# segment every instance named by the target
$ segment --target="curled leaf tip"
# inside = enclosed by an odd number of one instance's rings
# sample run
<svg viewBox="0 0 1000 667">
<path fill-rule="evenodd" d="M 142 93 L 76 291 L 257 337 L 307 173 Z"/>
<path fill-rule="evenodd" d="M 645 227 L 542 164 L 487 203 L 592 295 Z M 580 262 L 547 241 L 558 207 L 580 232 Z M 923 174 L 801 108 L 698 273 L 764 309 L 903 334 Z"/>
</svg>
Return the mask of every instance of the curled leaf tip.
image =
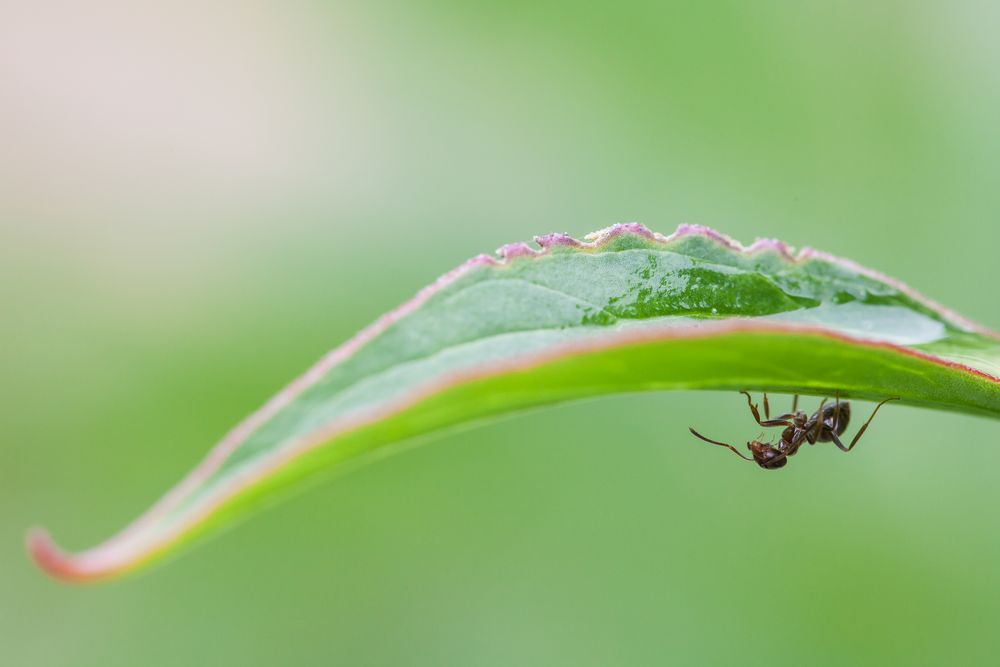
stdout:
<svg viewBox="0 0 1000 667">
<path fill-rule="evenodd" d="M 25 542 L 28 552 L 37 565 L 48 574 L 54 578 L 71 582 L 83 581 L 87 579 L 86 572 L 81 570 L 78 561 L 68 556 L 55 545 L 48 532 L 42 528 L 36 527 L 28 531 Z"/>
</svg>

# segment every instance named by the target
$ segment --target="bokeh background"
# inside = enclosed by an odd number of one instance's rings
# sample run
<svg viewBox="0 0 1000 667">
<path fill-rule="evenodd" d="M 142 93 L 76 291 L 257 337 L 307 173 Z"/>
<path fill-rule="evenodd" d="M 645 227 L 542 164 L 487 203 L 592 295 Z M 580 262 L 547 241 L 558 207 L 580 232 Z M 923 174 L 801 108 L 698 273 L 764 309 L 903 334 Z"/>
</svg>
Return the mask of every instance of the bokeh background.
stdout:
<svg viewBox="0 0 1000 667">
<path fill-rule="evenodd" d="M 632 219 L 668 234 L 681 221 L 708 224 L 746 242 L 764 235 L 845 255 L 898 277 L 974 319 L 999 329 L 1000 157 L 1000 5 L 986 2 L 441 3 L 196 3 L 151 7 L 127 3 L 2 3 L 0 12 L 0 662 L 6 665 L 996 665 L 1000 608 L 1000 423 L 896 406 L 883 412 L 856 453 L 814 448 L 774 475 L 690 439 L 686 426 L 710 424 L 715 437 L 742 440 L 756 433 L 739 396 L 719 393 L 621 396 L 536 412 L 440 439 L 307 491 L 152 571 L 104 585 L 76 588 L 46 580 L 25 558 L 25 528 L 44 522 L 68 548 L 87 547 L 110 535 L 178 480 L 226 430 L 329 349 L 470 255 L 548 231 L 585 232 Z"/>
</svg>

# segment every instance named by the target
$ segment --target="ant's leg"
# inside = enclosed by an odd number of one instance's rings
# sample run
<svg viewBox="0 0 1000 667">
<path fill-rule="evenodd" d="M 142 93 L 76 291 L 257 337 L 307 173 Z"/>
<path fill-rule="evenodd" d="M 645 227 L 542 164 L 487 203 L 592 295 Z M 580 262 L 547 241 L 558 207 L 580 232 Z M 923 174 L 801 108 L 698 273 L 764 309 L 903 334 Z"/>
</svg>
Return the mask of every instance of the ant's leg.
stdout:
<svg viewBox="0 0 1000 667">
<path fill-rule="evenodd" d="M 831 432 L 836 432 L 840 424 L 839 420 L 840 418 L 840 411 L 839 390 L 837 390 L 836 395 L 836 401 L 834 413 L 834 418 L 831 430 Z"/>
<path fill-rule="evenodd" d="M 807 439 L 810 444 L 815 444 L 816 441 L 822 430 L 823 422 L 822 416 L 823 414 L 823 410 L 828 399 L 824 398 L 821 402 L 819 409 L 817 411 L 815 418 L 816 422 L 813 430 L 808 433 Z"/>
<path fill-rule="evenodd" d="M 796 416 L 799 396 L 795 393 L 793 400 L 792 411 L 778 416 L 775 419 L 760 423 L 763 425 L 768 426 L 787 425 L 792 425 L 788 420 L 790 420 Z M 765 412 L 767 412 L 767 405 L 765 401 Z"/>
<path fill-rule="evenodd" d="M 769 404 L 766 392 L 763 392 L 763 400 L 765 416 L 766 420 L 770 420 L 770 415 Z"/>
<path fill-rule="evenodd" d="M 830 435 L 832 442 L 841 450 L 846 453 L 851 450 L 842 443 L 835 431 L 831 431 L 829 435 Z"/>
<path fill-rule="evenodd" d="M 738 392 L 742 394 L 746 397 L 750 411 L 759 425 L 761 423 L 760 414 L 759 414 L 757 406 L 753 404 L 751 396 L 748 392 L 744 391 Z"/>
<path fill-rule="evenodd" d="M 784 416 L 781 418 L 773 420 L 768 419 L 764 421 L 761 420 L 757 406 L 753 404 L 750 394 L 744 390 L 738 393 L 740 393 L 746 396 L 749 408 L 757 423 L 762 426 L 766 427 L 785 426 L 792 425 L 786 418 L 792 416 L 790 415 Z M 765 414 L 768 410 L 767 403 L 765 403 Z"/>
<path fill-rule="evenodd" d="M 900 400 L 899 397 L 893 397 L 884 400 L 878 404 L 871 415 L 859 430 L 848 447 L 843 451 L 850 451 L 859 440 L 866 430 L 877 412 L 887 402 L 895 400 Z"/>
<path fill-rule="evenodd" d="M 737 450 L 736 448 L 729 444 L 712 440 L 700 434 L 693 429 L 689 427 L 690 432 L 698 438 L 711 444 L 726 447 L 742 458 L 749 461 L 754 461 L 754 459 L 746 456 Z"/>
</svg>

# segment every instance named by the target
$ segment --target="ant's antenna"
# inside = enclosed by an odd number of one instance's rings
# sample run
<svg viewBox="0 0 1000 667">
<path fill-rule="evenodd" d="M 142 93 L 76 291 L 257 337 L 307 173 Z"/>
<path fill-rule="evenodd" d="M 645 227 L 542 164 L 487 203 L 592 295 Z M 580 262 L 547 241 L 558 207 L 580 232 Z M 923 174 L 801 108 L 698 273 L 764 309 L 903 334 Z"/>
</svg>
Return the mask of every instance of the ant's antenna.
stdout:
<svg viewBox="0 0 1000 667">
<path fill-rule="evenodd" d="M 733 452 L 742 458 L 748 461 L 754 461 L 754 459 L 743 454 L 730 444 L 716 441 L 708 438 L 696 432 L 693 428 L 689 427 L 691 433 L 698 438 L 708 443 L 728 448 Z"/>
</svg>

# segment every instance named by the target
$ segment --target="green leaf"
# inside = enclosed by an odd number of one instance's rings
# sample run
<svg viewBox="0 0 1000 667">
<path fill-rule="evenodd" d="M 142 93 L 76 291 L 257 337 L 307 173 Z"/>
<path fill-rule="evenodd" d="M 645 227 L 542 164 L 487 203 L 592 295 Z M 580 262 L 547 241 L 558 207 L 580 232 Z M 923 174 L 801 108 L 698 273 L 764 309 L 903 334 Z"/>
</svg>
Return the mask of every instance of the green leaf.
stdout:
<svg viewBox="0 0 1000 667">
<path fill-rule="evenodd" d="M 136 521 L 101 546 L 70 556 L 58 550 L 41 530 L 29 534 L 29 549 L 40 566 L 56 577 L 71 580 L 102 579 L 130 571 L 176 549 L 194 537 L 240 517 L 315 473 L 383 455 L 416 436 L 537 406 L 608 393 L 668 389 L 750 389 L 877 400 L 896 395 L 907 404 L 1000 417 L 1000 337 L 948 311 L 901 284 L 851 262 L 806 249 L 793 256 L 781 242 L 762 240 L 747 249 L 708 228 L 684 225 L 668 238 L 630 223 L 611 227 L 579 241 L 563 235 L 538 236 L 539 251 L 518 243 L 501 248 L 498 256 L 478 256 L 451 272 L 329 354 L 229 433 L 187 477 Z"/>
</svg>

